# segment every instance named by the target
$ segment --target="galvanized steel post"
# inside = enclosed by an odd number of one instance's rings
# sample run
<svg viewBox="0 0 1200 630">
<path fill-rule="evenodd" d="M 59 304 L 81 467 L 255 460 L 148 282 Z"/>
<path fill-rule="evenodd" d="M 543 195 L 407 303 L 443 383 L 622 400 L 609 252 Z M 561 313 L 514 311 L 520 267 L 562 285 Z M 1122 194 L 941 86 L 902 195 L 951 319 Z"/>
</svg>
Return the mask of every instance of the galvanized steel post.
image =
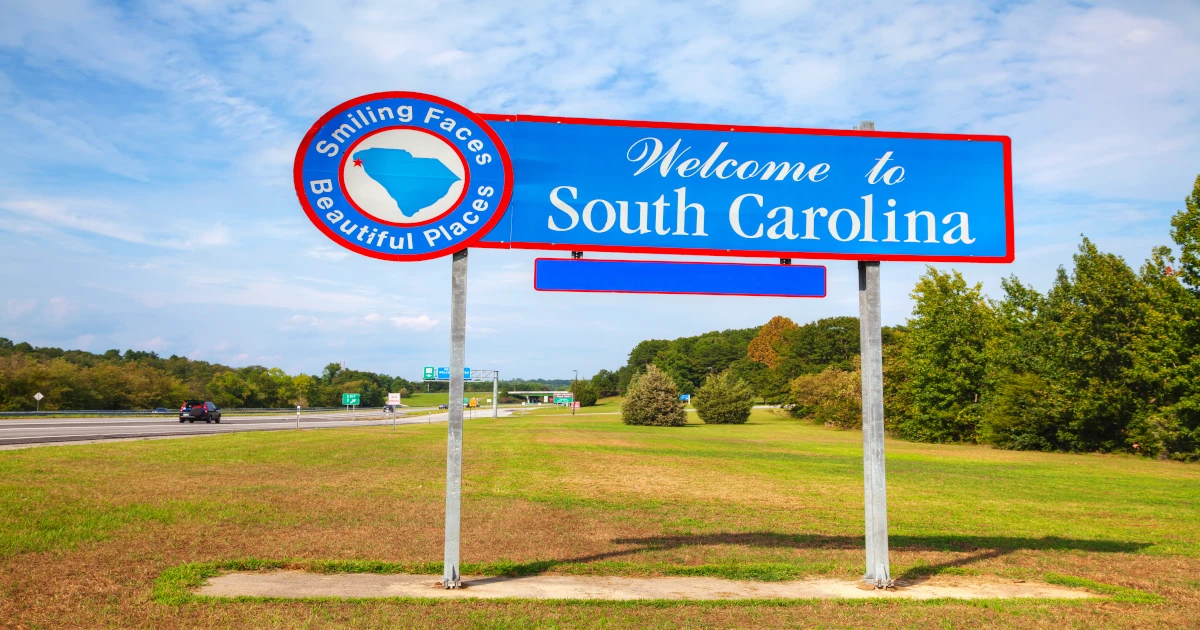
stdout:
<svg viewBox="0 0 1200 630">
<path fill-rule="evenodd" d="M 866 538 L 866 572 L 863 579 L 879 588 L 891 586 L 888 544 L 884 429 L 880 280 L 880 264 L 876 261 L 859 261 L 858 265 L 862 394 L 864 481 L 865 526 Z"/>
<path fill-rule="evenodd" d="M 493 374 L 493 392 L 492 405 L 493 419 L 498 419 L 498 369 Z"/>
<path fill-rule="evenodd" d="M 452 265 L 450 382 L 447 454 L 447 468 L 443 587 L 449 589 L 461 587 L 460 562 L 460 517 L 462 474 L 463 408 L 466 324 L 467 260 L 468 253 L 466 249 L 453 254 Z"/>
</svg>

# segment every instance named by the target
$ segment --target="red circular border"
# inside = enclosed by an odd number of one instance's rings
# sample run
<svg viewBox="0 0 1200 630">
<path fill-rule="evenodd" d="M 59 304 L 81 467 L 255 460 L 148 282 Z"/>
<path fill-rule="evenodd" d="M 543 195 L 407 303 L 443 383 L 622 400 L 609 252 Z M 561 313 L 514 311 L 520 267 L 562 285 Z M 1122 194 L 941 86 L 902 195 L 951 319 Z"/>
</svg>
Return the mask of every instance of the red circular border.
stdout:
<svg viewBox="0 0 1200 630">
<path fill-rule="evenodd" d="M 501 218 L 511 198 L 513 182 L 513 174 L 510 156 L 497 134 L 482 118 L 451 101 L 427 94 L 404 91 L 390 91 L 364 95 L 337 105 L 320 118 L 309 130 L 298 147 L 293 170 L 295 189 L 302 207 L 312 223 L 329 238 L 341 246 L 356 253 L 381 260 L 400 261 L 419 261 L 442 257 L 470 247 L 490 231 Z M 353 245 L 340 239 L 320 218 L 307 201 L 303 186 L 302 169 L 305 153 L 316 134 L 331 119 L 348 109 L 363 103 L 384 98 L 411 98 L 441 105 L 465 116 L 485 131 L 496 147 L 504 171 L 504 192 L 496 206 L 492 218 L 474 234 L 455 248 L 419 254 L 386 254 Z"/>
<path fill-rule="evenodd" d="M 368 138 L 381 132 L 402 129 L 414 130 L 422 132 L 444 141 L 444 136 L 431 130 L 422 127 L 407 125 L 400 125 L 377 129 L 357 139 L 345 149 L 338 171 L 339 184 L 343 195 L 351 206 L 363 214 L 380 223 L 397 227 L 415 227 L 428 224 L 442 219 L 456 210 L 465 198 L 470 185 L 470 166 L 461 150 L 451 142 L 446 141 L 445 144 L 453 149 L 459 158 L 464 170 L 464 185 L 459 197 L 447 210 L 433 218 L 414 223 L 397 223 L 384 220 L 362 209 L 354 200 L 346 188 L 344 181 L 345 165 L 351 154 L 357 145 Z"/>
</svg>

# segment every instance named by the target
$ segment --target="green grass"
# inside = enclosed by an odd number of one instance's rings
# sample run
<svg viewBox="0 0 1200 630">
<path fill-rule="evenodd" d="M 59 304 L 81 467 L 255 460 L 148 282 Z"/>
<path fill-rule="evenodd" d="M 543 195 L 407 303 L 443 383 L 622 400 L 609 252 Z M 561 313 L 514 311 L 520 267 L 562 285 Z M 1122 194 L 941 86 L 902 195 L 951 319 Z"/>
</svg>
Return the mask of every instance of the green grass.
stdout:
<svg viewBox="0 0 1200 630">
<path fill-rule="evenodd" d="M 13 624 L 100 626 L 100 610 L 123 610 L 116 625 L 172 627 L 181 619 L 152 608 L 153 602 L 182 604 L 179 615 L 197 614 L 188 590 L 215 571 L 292 566 L 321 571 L 440 573 L 446 426 L 419 425 L 231 434 L 200 438 L 48 447 L 0 452 L 0 591 Z M 757 409 L 747 425 L 632 427 L 622 424 L 611 399 L 574 416 L 552 409 L 496 420 L 480 417 L 466 424 L 464 456 L 464 571 L 488 574 L 695 575 L 764 581 L 822 576 L 853 579 L 862 573 L 862 434 L 834 431 Z M 931 605 L 899 625 L 1008 625 L 1084 614 L 1098 625 L 1172 625 L 1200 600 L 1200 466 L 1117 456 L 1009 452 L 977 447 L 887 442 L 889 527 L 893 575 L 905 579 L 1038 579 L 1106 594 L 1107 608 L 1085 603 L 1016 607 L 1012 619 L 950 603 Z M 269 609 L 244 601 L 208 625 L 301 625 L 308 608 Z M 394 602 L 365 612 L 367 625 L 409 625 L 408 604 Z M 540 603 L 478 609 L 542 624 L 556 605 Z M 681 618 L 635 606 L 624 609 L 631 625 L 678 625 Z M 755 617 L 751 608 L 733 614 L 731 625 L 796 624 L 794 617 Z M 849 607 L 829 618 L 852 626 L 884 618 Z M 475 604 L 440 604 L 432 619 L 454 619 Z M 719 624 L 718 607 L 696 604 L 695 612 Z"/>
</svg>

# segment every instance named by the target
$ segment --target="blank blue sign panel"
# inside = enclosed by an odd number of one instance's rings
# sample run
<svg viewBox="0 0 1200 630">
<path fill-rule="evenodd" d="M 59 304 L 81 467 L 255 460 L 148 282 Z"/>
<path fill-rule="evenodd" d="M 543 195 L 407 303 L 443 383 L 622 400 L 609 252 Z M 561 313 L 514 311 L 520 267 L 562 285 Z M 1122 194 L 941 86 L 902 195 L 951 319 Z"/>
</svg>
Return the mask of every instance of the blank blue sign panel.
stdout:
<svg viewBox="0 0 1200 630">
<path fill-rule="evenodd" d="M 547 291 L 720 295 L 792 297 L 826 297 L 826 267 L 820 266 L 763 264 L 569 259 L 535 259 L 534 289 Z"/>
</svg>

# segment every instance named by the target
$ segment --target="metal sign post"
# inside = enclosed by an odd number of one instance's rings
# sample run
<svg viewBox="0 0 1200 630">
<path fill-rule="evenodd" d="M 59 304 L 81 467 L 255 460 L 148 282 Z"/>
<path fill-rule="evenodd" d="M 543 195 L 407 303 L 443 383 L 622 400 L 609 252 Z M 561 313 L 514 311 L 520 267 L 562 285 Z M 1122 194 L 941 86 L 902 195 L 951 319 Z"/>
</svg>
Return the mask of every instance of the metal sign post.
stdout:
<svg viewBox="0 0 1200 630">
<path fill-rule="evenodd" d="M 452 262 L 450 383 L 447 453 L 447 467 L 444 564 L 442 586 L 448 589 L 461 587 L 460 562 L 460 525 L 463 436 L 463 406 L 466 322 L 467 261 L 468 249 L 453 253 Z"/>
<path fill-rule="evenodd" d="M 40 412 L 40 400 L 42 400 L 44 396 L 38 391 L 34 396 L 36 403 L 36 411 Z"/>
<path fill-rule="evenodd" d="M 882 368 L 880 276 L 880 263 L 876 261 L 860 261 L 858 265 L 862 394 L 866 559 L 867 569 L 863 579 L 880 588 L 891 586 L 888 544 L 884 439 L 883 379 Z"/>
<path fill-rule="evenodd" d="M 492 409 L 492 419 L 498 419 L 498 370 L 493 373 L 493 386 Z"/>
</svg>

